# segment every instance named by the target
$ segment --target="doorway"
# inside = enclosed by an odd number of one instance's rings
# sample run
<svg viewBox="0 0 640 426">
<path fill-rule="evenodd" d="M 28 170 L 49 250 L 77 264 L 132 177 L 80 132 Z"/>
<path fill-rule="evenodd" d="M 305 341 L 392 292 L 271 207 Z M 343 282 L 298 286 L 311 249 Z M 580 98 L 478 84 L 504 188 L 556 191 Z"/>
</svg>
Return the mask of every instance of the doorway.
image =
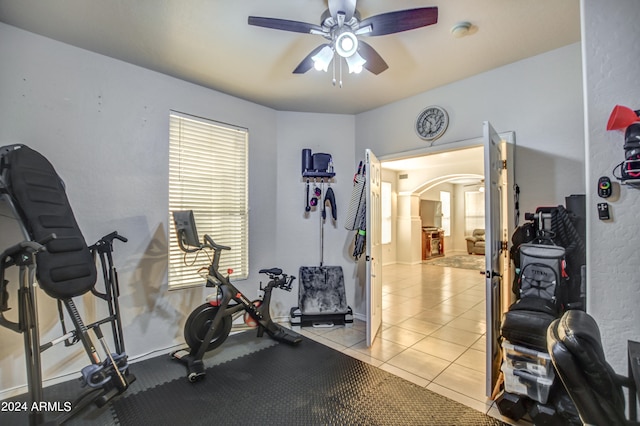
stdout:
<svg viewBox="0 0 640 426">
<path fill-rule="evenodd" d="M 485 381 L 484 391 L 472 398 L 476 401 L 486 402 L 486 397 L 493 394 L 498 379 L 501 354 L 499 340 L 500 317 L 509 304 L 511 296 L 507 288 L 511 275 L 508 256 L 508 240 L 514 229 L 515 207 L 513 190 L 513 174 L 514 170 L 513 149 L 515 142 L 515 132 L 509 132 L 499 135 L 487 121 L 483 123 L 483 138 L 458 142 L 403 154 L 400 158 L 392 156 L 383 157 L 382 160 L 401 160 L 424 155 L 442 154 L 460 157 L 464 149 L 482 145 L 484 161 L 483 173 L 486 177 L 484 184 L 486 209 L 485 218 L 486 240 L 484 281 L 486 307 L 485 314 L 486 351 L 484 375 Z M 408 241 L 402 241 L 397 244 L 403 250 L 407 250 L 414 257 L 404 258 L 399 255 L 395 262 L 416 265 L 415 259 L 419 259 L 420 241 L 416 236 L 420 230 L 420 220 L 417 213 L 415 193 L 422 189 L 414 183 L 396 194 L 403 197 L 403 203 L 398 203 L 398 218 L 408 217 L 404 222 L 398 219 L 398 228 L 409 227 L 409 232 L 402 228 L 398 235 L 408 235 Z M 451 174 L 452 168 L 440 161 L 429 169 L 433 175 L 447 180 Z M 467 390 L 468 384 L 461 384 L 455 380 L 468 376 L 460 373 L 460 369 L 449 366 L 446 370 L 458 387 Z M 458 288 L 440 289 L 440 296 L 451 296 L 462 289 Z M 431 385 L 438 385 L 438 380 L 446 371 L 438 371 L 435 379 L 429 379 Z M 398 182 L 409 177 L 405 172 L 398 175 Z M 461 396 L 450 387 L 452 397 Z M 414 320 L 421 320 L 423 315 L 420 311 Z M 409 209 L 410 213 L 405 212 L 400 213 L 402 208 Z M 411 354 L 408 349 L 402 355 Z M 428 301 L 432 302 L 434 298 L 429 296 Z M 432 333 L 427 333 L 431 337 L 437 337 Z M 456 283 L 466 281 L 455 279 Z M 389 308 L 396 305 L 390 302 Z M 449 343 L 457 341 L 449 339 Z"/>
<path fill-rule="evenodd" d="M 484 207 L 482 193 L 484 186 L 484 155 L 482 145 L 468 148 L 395 160 L 382 160 L 382 181 L 390 183 L 390 192 L 395 195 L 391 200 L 391 205 L 385 210 L 389 213 L 383 219 L 383 235 L 390 235 L 383 249 L 383 263 L 419 263 L 423 257 L 417 246 L 422 244 L 421 237 L 421 227 L 428 227 L 444 229 L 443 253 L 460 254 L 466 253 L 466 236 L 471 235 L 473 228 L 484 228 L 484 210 L 478 213 L 478 207 Z M 429 201 L 441 202 L 437 210 L 430 213 L 430 220 L 425 217 L 425 204 Z M 473 202 L 474 211 L 469 211 L 468 202 Z M 467 213 L 472 213 L 476 217 L 467 217 Z"/>
<path fill-rule="evenodd" d="M 383 182 L 390 180 L 392 197 L 390 218 L 383 218 L 383 229 L 391 223 L 390 240 L 383 247 L 383 311 L 382 330 L 379 337 L 407 345 L 407 349 L 389 362 L 431 382 L 428 386 L 455 399 L 467 398 L 475 403 L 483 402 L 485 398 L 486 323 L 485 300 L 484 256 L 467 254 L 465 234 L 470 233 L 465 229 L 474 223 L 465 219 L 466 193 L 480 193 L 484 177 L 483 146 L 382 162 Z M 438 221 L 428 224 L 419 213 L 420 200 L 440 200 L 440 192 L 446 193 L 450 204 L 438 210 Z M 438 245 L 441 249 L 434 257 L 429 252 L 425 260 L 423 229 L 431 230 L 430 226 L 439 229 L 444 238 Z M 484 223 L 484 217 L 480 217 L 478 223 Z"/>
</svg>

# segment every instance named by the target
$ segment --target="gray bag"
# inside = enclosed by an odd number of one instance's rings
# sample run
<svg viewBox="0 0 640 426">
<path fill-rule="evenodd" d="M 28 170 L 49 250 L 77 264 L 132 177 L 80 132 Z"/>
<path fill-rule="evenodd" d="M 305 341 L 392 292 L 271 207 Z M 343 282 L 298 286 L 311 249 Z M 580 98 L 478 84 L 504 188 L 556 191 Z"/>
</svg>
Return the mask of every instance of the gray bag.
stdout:
<svg viewBox="0 0 640 426">
<path fill-rule="evenodd" d="M 565 266 L 565 249 L 559 246 L 538 244 L 521 244 L 520 250 L 519 294 L 521 298 L 531 297 L 535 297 L 553 301 L 555 303 L 564 303 L 564 299 L 561 294 L 564 289 L 563 281 L 566 279 Z"/>
</svg>

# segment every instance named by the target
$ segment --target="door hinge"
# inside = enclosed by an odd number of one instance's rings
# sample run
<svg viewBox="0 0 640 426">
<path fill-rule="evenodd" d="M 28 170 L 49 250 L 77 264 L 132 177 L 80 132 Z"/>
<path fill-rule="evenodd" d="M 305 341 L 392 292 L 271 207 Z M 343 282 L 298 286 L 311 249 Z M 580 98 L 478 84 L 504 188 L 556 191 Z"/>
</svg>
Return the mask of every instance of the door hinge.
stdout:
<svg viewBox="0 0 640 426">
<path fill-rule="evenodd" d="M 508 241 L 502 241 L 500 242 L 501 246 L 501 250 L 503 251 L 507 251 L 508 249 Z"/>
<path fill-rule="evenodd" d="M 505 170 L 507 169 L 507 162 L 506 160 L 502 160 L 502 169 Z"/>
</svg>

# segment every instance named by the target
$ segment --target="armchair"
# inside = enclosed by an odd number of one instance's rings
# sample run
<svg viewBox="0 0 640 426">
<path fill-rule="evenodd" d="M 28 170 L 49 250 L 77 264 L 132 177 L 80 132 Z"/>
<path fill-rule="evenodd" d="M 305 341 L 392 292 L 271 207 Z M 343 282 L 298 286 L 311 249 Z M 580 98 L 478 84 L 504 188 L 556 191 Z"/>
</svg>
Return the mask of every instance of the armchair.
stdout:
<svg viewBox="0 0 640 426">
<path fill-rule="evenodd" d="M 466 237 L 467 251 L 470 254 L 474 254 L 485 255 L 485 229 L 474 229 L 471 236 Z"/>
<path fill-rule="evenodd" d="M 616 374 L 605 359 L 599 329 L 594 319 L 582 310 L 569 310 L 559 319 L 554 320 L 547 330 L 547 348 L 556 371 L 577 409 L 582 423 L 592 425 L 638 425 L 636 411 L 637 384 L 634 379 L 638 380 L 638 365 L 640 358 L 636 342 L 629 342 L 629 377 Z M 629 421 L 625 416 L 625 401 L 623 386 L 629 389 Z"/>
</svg>

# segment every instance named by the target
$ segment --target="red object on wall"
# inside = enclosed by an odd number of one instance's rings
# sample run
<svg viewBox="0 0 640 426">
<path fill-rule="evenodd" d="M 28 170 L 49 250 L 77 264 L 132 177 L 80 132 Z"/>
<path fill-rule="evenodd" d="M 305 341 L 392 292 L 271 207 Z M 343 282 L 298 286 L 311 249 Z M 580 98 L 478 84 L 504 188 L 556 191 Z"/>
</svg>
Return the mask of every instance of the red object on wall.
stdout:
<svg viewBox="0 0 640 426">
<path fill-rule="evenodd" d="M 640 121 L 640 111 L 635 111 L 627 107 L 616 105 L 612 111 L 609 118 L 607 125 L 607 130 L 622 130 L 629 126 L 632 123 Z"/>
</svg>

